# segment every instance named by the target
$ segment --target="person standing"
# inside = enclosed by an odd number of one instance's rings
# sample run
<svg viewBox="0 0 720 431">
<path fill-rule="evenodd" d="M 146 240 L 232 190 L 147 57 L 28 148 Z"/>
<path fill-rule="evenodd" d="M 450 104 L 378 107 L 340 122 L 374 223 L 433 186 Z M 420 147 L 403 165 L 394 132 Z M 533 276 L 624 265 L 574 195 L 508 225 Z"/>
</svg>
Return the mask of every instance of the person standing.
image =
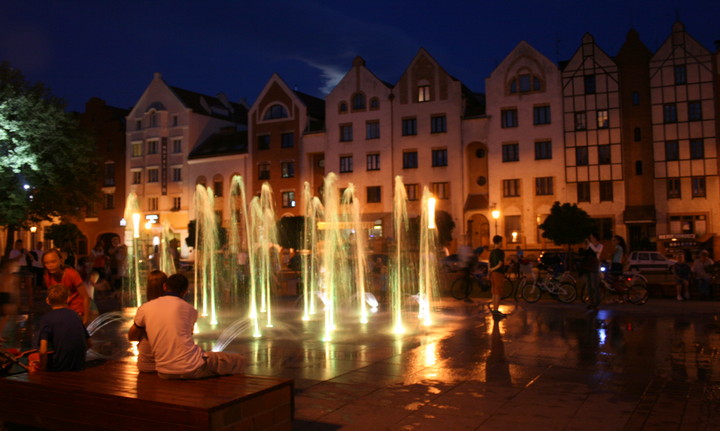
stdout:
<svg viewBox="0 0 720 431">
<path fill-rule="evenodd" d="M 128 254 L 126 245 L 121 243 L 119 237 L 116 236 L 111 239 L 111 246 L 109 250 L 110 264 L 110 268 L 112 279 L 112 286 L 113 290 L 117 291 L 121 290 L 123 284 L 123 280 L 127 275 L 127 256 Z"/>
<path fill-rule="evenodd" d="M 712 259 L 709 256 L 709 252 L 706 250 L 701 250 L 699 256 L 693 263 L 691 268 L 695 281 L 697 291 L 702 299 L 707 299 L 710 295 L 710 284 L 711 276 L 708 272 L 708 267 L 714 263 Z"/>
<path fill-rule="evenodd" d="M 672 267 L 672 272 L 675 278 L 676 284 L 676 297 L 678 301 L 689 299 L 689 289 L 691 274 L 691 268 L 685 258 L 685 253 L 678 254 L 678 260 Z"/>
<path fill-rule="evenodd" d="M 13 249 L 10 252 L 8 258 L 11 259 L 17 259 L 22 269 L 23 269 L 28 265 L 27 258 L 27 250 L 23 246 L 23 240 L 19 239 L 15 241 Z"/>
<path fill-rule="evenodd" d="M 37 287 L 41 287 L 43 284 L 43 273 L 44 269 L 42 261 L 43 253 L 44 255 L 43 242 L 38 240 L 34 249 L 29 252 L 31 263 L 30 268 L 33 273 L 35 278 L 35 282 Z"/>
<path fill-rule="evenodd" d="M 499 235 L 495 235 L 493 238 L 493 249 L 490 253 L 489 260 L 489 267 L 488 269 L 491 283 L 492 303 L 492 309 L 493 319 L 501 319 L 507 316 L 504 313 L 500 312 L 499 307 L 502 294 L 502 287 L 504 282 L 505 264 L 505 254 L 501 247 L 502 247 L 503 237 Z"/>
<path fill-rule="evenodd" d="M 585 284 L 589 297 L 589 302 L 588 309 L 597 310 L 600 302 L 599 282 L 600 258 L 603 246 L 594 234 L 590 234 L 585 241 L 585 246 L 581 263 L 581 269 Z"/>
<path fill-rule="evenodd" d="M 98 273 L 100 279 L 104 279 L 106 276 L 106 269 L 108 258 L 105 252 L 104 246 L 104 242 L 102 240 L 98 240 L 95 246 L 91 252 L 92 270 Z"/>
<path fill-rule="evenodd" d="M 59 284 L 66 286 L 69 290 L 67 306 L 80 316 L 84 325 L 89 324 L 90 312 L 90 298 L 79 273 L 73 268 L 64 266 L 62 262 L 62 256 L 60 251 L 56 249 L 52 249 L 43 254 L 43 263 L 46 270 L 44 281 L 47 288 L 54 285 Z"/>
</svg>

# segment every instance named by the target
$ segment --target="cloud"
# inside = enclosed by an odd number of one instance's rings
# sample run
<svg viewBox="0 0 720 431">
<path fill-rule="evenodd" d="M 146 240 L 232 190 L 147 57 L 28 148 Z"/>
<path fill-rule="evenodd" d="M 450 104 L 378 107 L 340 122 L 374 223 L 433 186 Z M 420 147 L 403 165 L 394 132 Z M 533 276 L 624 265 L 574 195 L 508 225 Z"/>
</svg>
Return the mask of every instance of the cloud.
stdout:
<svg viewBox="0 0 720 431">
<path fill-rule="evenodd" d="M 322 84 L 319 88 L 322 94 L 326 95 L 330 93 L 332 90 L 340 81 L 344 77 L 346 70 L 336 65 L 326 64 L 322 64 L 312 60 L 304 58 L 299 58 L 299 60 L 314 68 L 318 69 L 320 72 L 320 77 Z"/>
</svg>

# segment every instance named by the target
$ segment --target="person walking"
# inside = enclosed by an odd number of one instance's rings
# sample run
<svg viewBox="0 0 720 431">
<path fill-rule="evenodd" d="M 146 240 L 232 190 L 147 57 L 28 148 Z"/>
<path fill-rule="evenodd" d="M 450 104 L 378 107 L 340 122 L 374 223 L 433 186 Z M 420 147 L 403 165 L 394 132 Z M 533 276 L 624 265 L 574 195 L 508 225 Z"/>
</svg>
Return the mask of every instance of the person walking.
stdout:
<svg viewBox="0 0 720 431">
<path fill-rule="evenodd" d="M 489 260 L 489 266 L 488 270 L 490 275 L 492 299 L 492 309 L 493 319 L 501 319 L 507 316 L 499 310 L 500 302 L 502 294 L 502 288 L 504 280 L 504 274 L 506 269 L 505 262 L 505 254 L 502 248 L 503 237 L 499 235 L 495 235 L 493 238 L 493 249 L 490 253 Z"/>
<path fill-rule="evenodd" d="M 589 304 L 587 308 L 593 310 L 597 310 L 600 302 L 599 282 L 600 256 L 603 246 L 594 234 L 590 234 L 585 241 L 585 246 L 580 266 L 582 274 L 589 297 Z"/>
</svg>

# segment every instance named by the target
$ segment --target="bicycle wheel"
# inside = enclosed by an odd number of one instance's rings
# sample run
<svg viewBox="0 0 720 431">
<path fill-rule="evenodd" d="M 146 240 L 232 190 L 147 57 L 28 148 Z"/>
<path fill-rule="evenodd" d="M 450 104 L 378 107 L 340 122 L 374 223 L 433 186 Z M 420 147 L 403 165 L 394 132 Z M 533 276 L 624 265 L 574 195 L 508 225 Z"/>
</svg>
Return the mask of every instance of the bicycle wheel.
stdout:
<svg viewBox="0 0 720 431">
<path fill-rule="evenodd" d="M 562 282 L 556 286 L 555 298 L 559 301 L 563 303 L 571 303 L 575 300 L 577 296 L 577 292 L 575 288 L 571 283 L 566 282 Z"/>
<path fill-rule="evenodd" d="M 459 300 L 463 300 L 469 297 L 472 288 L 472 284 L 469 279 L 465 277 L 462 277 L 457 279 L 452 283 L 451 288 L 451 294 L 455 299 Z"/>
<path fill-rule="evenodd" d="M 542 291 L 538 282 L 530 283 L 529 282 L 524 285 L 522 289 L 521 294 L 524 300 L 529 303 L 535 303 L 540 299 L 542 295 Z"/>
<path fill-rule="evenodd" d="M 512 279 L 511 279 L 506 276 L 504 279 L 502 289 L 502 293 L 501 298 L 504 299 L 510 298 L 513 294 L 515 290 L 516 284 L 514 283 Z"/>
<path fill-rule="evenodd" d="M 633 304 L 638 305 L 642 305 L 646 303 L 648 299 L 649 295 L 647 289 L 645 281 L 636 278 L 628 288 L 626 293 L 626 297 L 627 301 Z"/>
</svg>

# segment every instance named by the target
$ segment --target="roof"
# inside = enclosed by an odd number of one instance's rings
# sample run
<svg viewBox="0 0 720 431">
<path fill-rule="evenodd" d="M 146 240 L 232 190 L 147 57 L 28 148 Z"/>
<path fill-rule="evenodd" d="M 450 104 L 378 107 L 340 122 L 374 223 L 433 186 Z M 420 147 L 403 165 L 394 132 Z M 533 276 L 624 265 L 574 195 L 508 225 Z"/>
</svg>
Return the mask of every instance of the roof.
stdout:
<svg viewBox="0 0 720 431">
<path fill-rule="evenodd" d="M 193 112 L 212 117 L 233 121 L 240 124 L 247 124 L 247 107 L 239 103 L 230 102 L 225 98 L 210 96 L 177 87 L 170 86 L 170 88 L 186 107 L 190 108 Z"/>
<path fill-rule="evenodd" d="M 307 112 L 309 119 L 307 132 L 322 130 L 324 129 L 325 111 L 325 102 L 324 100 L 296 90 L 294 92 L 299 99 L 304 103 L 307 108 Z"/>
<path fill-rule="evenodd" d="M 465 105 L 463 115 L 465 117 L 470 117 L 481 116 L 486 114 L 486 102 L 484 93 L 477 93 L 472 91 L 467 87 L 463 83 L 462 87 L 462 91 L 465 101 Z"/>
<path fill-rule="evenodd" d="M 246 130 L 238 131 L 233 130 L 231 131 L 222 130 L 212 135 L 207 139 L 196 146 L 189 154 L 188 159 L 198 159 L 223 156 L 229 155 L 244 154 L 248 153 L 248 134 Z"/>
</svg>

